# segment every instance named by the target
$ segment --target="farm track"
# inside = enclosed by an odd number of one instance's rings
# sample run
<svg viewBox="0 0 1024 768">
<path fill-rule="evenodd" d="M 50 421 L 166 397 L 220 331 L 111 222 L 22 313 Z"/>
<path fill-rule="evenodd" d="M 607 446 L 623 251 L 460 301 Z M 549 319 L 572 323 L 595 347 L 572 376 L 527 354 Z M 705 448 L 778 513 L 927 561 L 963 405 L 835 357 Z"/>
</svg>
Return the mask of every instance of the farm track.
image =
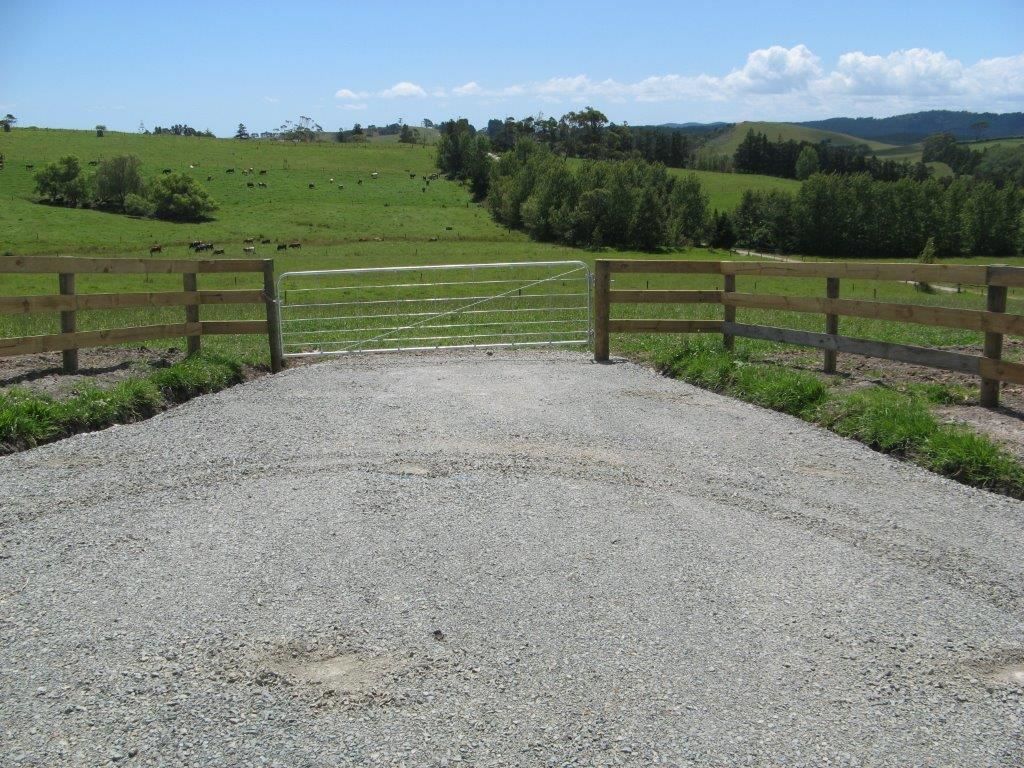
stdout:
<svg viewBox="0 0 1024 768">
<path fill-rule="evenodd" d="M 950 482 L 786 416 L 690 387 L 629 363 L 594 365 L 582 353 L 500 352 L 355 357 L 297 369 L 196 400 L 144 423 L 85 435 L 0 460 L 0 764 L 28 766 L 160 765 L 777 765 L 1020 766 L 1023 686 L 1011 677 L 1024 660 L 1024 504 Z"/>
</svg>

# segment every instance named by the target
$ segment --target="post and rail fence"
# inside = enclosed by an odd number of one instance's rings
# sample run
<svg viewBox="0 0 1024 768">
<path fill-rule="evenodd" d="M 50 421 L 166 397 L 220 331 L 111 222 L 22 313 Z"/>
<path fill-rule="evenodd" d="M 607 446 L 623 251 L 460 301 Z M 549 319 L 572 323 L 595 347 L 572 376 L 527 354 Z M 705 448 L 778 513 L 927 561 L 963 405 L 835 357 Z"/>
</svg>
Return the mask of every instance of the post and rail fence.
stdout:
<svg viewBox="0 0 1024 768">
<path fill-rule="evenodd" d="M 60 333 L 55 334 L 0 338 L 0 357 L 59 351 L 63 353 L 63 371 L 70 374 L 78 370 L 78 349 L 185 336 L 189 355 L 200 350 L 202 337 L 210 335 L 259 334 L 268 336 L 272 371 L 277 372 L 283 368 L 279 315 L 273 259 L 231 259 L 197 260 L 23 256 L 0 257 L 0 274 L 57 274 L 59 294 L 54 295 L 0 296 L 0 315 L 60 312 Z M 76 274 L 182 274 L 182 290 L 132 293 L 76 293 Z M 83 331 L 77 331 L 76 312 L 88 310 L 117 310 L 133 308 L 165 308 L 177 306 L 184 308 L 184 322 Z M 199 290 L 198 274 L 262 273 L 263 290 Z M 201 305 L 262 304 L 266 307 L 266 320 L 236 320 L 204 321 L 199 318 Z"/>
<path fill-rule="evenodd" d="M 1024 267 L 896 263 L 613 260 L 595 260 L 594 281 L 594 360 L 608 361 L 610 333 L 722 333 L 725 349 L 732 349 L 735 336 L 823 349 L 825 373 L 835 373 L 837 353 L 849 353 L 981 376 L 980 402 L 987 407 L 998 406 L 1000 382 L 1024 384 L 1024 364 L 1002 361 L 1003 335 L 1024 335 L 1024 316 L 1006 312 L 1008 287 L 1024 287 Z M 987 310 L 973 310 L 840 298 L 840 281 L 844 279 L 984 285 L 987 292 Z M 931 348 L 855 338 L 839 334 L 839 318 L 845 316 L 979 331 L 985 333 L 982 356 Z M 722 320 L 646 319 L 611 319 L 611 305 L 619 303 L 640 304 L 721 304 L 724 310 Z M 723 275 L 722 290 L 628 290 L 611 288 L 612 274 Z M 823 298 L 737 292 L 737 277 L 824 278 L 827 286 Z M 824 333 L 736 322 L 736 310 L 742 308 L 824 314 Z"/>
</svg>

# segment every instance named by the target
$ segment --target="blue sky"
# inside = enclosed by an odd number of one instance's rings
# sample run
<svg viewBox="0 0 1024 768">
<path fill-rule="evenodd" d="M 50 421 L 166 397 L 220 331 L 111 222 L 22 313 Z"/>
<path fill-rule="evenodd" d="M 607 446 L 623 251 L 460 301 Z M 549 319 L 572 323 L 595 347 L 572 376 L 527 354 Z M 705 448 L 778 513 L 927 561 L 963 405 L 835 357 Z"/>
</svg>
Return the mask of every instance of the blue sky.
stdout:
<svg viewBox="0 0 1024 768">
<path fill-rule="evenodd" d="M 634 124 L 747 119 L 802 120 L 833 116 L 881 116 L 931 108 L 1024 111 L 1024 0 L 989 0 L 983 4 L 909 0 L 847 4 L 812 2 L 552 2 L 482 3 L 326 2 L 319 0 L 275 4 L 180 0 L 169 2 L 0 0 L 4 53 L 0 79 L 0 112 L 13 112 L 23 125 L 88 128 L 100 122 L 117 131 L 183 122 L 229 136 L 240 121 L 253 130 L 267 130 L 306 114 L 331 131 L 339 127 L 464 116 L 479 125 L 489 117 L 562 114 L 589 104 L 601 109 L 614 121 Z"/>
</svg>

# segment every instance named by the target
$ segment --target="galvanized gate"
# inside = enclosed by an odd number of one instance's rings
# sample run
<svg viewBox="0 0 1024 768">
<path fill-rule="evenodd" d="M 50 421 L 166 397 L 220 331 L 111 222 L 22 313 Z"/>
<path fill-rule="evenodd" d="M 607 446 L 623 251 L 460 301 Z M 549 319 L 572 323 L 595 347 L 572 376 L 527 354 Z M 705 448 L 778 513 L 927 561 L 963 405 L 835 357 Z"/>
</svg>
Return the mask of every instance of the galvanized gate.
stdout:
<svg viewBox="0 0 1024 768">
<path fill-rule="evenodd" d="M 592 340 L 591 299 L 592 273 L 582 261 L 555 261 L 404 266 L 288 272 L 279 277 L 282 347 L 286 357 L 428 349 L 586 345 Z"/>
</svg>

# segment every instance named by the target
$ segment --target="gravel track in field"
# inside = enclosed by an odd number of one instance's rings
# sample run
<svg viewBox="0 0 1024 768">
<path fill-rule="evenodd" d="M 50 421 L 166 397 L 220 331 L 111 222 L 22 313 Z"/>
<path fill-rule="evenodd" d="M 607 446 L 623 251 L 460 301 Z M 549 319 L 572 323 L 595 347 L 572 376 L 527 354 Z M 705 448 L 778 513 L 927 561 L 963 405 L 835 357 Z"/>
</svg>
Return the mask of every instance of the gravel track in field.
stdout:
<svg viewBox="0 0 1024 768">
<path fill-rule="evenodd" d="M 561 766 L 565 765 L 1012 766 L 1024 762 L 1024 504 L 953 483 L 791 418 L 700 390 L 628 363 L 594 365 L 580 353 L 494 352 L 357 357 L 298 369 L 196 400 L 140 424 L 109 429 L 0 459 L 0 766 Z"/>
</svg>

